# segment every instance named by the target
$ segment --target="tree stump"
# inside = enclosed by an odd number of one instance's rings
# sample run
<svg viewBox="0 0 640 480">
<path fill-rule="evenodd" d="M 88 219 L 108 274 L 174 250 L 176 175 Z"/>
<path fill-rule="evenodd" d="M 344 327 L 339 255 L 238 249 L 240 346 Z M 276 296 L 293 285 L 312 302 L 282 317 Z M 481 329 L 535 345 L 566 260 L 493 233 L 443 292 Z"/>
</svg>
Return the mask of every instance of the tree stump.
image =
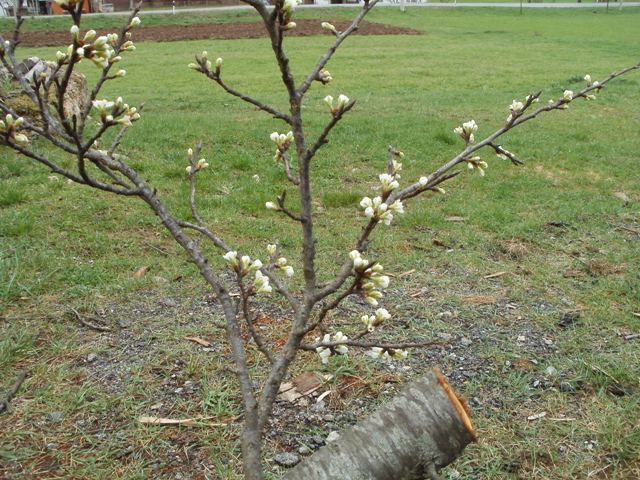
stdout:
<svg viewBox="0 0 640 480">
<path fill-rule="evenodd" d="M 434 370 L 410 384 L 397 396 L 370 416 L 342 434 L 336 441 L 322 448 L 285 475 L 284 480 L 391 480 L 401 480 L 438 478 L 437 471 L 454 461 L 469 443 L 476 441 L 477 437 L 469 416 L 469 410 L 463 398 L 458 396 L 439 370 Z"/>
</svg>

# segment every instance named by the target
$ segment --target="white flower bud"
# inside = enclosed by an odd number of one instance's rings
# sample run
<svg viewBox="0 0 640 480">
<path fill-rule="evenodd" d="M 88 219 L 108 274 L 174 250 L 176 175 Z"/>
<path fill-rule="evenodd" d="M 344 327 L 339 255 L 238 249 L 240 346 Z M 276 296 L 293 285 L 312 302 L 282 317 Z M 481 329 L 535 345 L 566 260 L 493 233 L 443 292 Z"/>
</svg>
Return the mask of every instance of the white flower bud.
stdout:
<svg viewBox="0 0 640 480">
<path fill-rule="evenodd" d="M 230 265 L 235 266 L 238 264 L 237 257 L 237 251 L 230 251 L 226 253 L 223 257 Z"/>
<path fill-rule="evenodd" d="M 274 202 L 270 202 L 270 201 L 265 203 L 265 207 L 268 209 L 272 210 L 276 210 L 276 211 L 280 210 L 280 207 L 276 204 Z"/>
<path fill-rule="evenodd" d="M 572 101 L 573 97 L 573 91 L 569 90 L 565 90 L 563 93 L 563 99 L 567 102 L 568 102 Z"/>
<path fill-rule="evenodd" d="M 129 28 L 134 28 L 140 25 L 141 23 L 140 17 L 136 16 L 130 21 Z"/>
<path fill-rule="evenodd" d="M 74 24 L 70 29 L 70 32 L 71 34 L 74 39 L 77 39 L 79 35 L 79 28 L 78 26 Z"/>
<path fill-rule="evenodd" d="M 332 33 L 336 34 L 337 32 L 335 26 L 328 22 L 322 22 L 321 25 L 322 29 L 323 29 Z"/>
<path fill-rule="evenodd" d="M 420 186 L 426 186 L 428 182 L 428 178 L 424 176 L 422 177 L 420 177 L 419 182 Z"/>
<path fill-rule="evenodd" d="M 218 57 L 215 62 L 215 64 L 216 68 L 220 68 L 223 62 L 223 59 L 220 57 Z"/>
<path fill-rule="evenodd" d="M 584 80 L 589 84 L 593 83 L 592 82 L 592 79 L 590 75 L 588 74 L 587 73 L 584 77 Z"/>
<path fill-rule="evenodd" d="M 296 28 L 297 24 L 294 22 L 290 22 L 286 24 L 285 29 L 289 30 L 294 29 Z"/>
<path fill-rule="evenodd" d="M 345 108 L 349 102 L 349 98 L 345 95 L 341 94 L 338 98 L 337 108 L 340 109 Z"/>
</svg>

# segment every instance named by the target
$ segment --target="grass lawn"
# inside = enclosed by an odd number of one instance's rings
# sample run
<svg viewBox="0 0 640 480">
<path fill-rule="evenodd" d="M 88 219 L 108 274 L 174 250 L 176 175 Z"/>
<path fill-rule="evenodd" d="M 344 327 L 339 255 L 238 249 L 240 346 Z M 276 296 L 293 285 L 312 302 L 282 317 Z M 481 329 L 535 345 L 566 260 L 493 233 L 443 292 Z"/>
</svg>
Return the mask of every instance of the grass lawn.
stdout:
<svg viewBox="0 0 640 480">
<path fill-rule="evenodd" d="M 518 169 L 485 152 L 489 167 L 485 178 L 465 172 L 446 188 L 447 194 L 408 202 L 406 214 L 394 226 L 377 230 L 370 252 L 393 273 L 416 271 L 393 281 L 386 305 L 397 322 L 382 333 L 390 338 L 434 338 L 445 345 L 417 353 L 397 367 L 366 361 L 356 354 L 323 367 L 315 356 L 303 355 L 295 370 L 316 369 L 358 380 L 356 388 L 333 387 L 342 394 L 320 415 L 291 407 L 277 414 L 266 455 L 296 449 L 310 437 L 341 428 L 399 387 L 394 383 L 439 365 L 470 401 L 481 438 L 446 474 L 448 479 L 640 478 L 640 362 L 637 335 L 640 331 L 640 198 L 638 166 L 640 147 L 640 73 L 613 81 L 593 102 L 574 102 L 567 111 L 551 113 L 503 138 L 502 144 L 527 162 Z M 239 450 L 236 440 L 237 393 L 232 374 L 225 371 L 225 346 L 214 299 L 204 289 L 192 265 L 141 203 L 92 191 L 49 177 L 45 170 L 2 149 L 0 160 L 0 392 L 7 390 L 20 370 L 30 373 L 8 414 L 0 415 L 0 478 L 236 478 Z M 328 118 L 322 97 L 344 93 L 359 103 L 316 158 L 314 175 L 320 276 L 329 277 L 349 251 L 364 219 L 356 207 L 361 196 L 371 194 L 391 143 L 405 152 L 403 180 L 412 181 L 455 155 L 462 146 L 451 129 L 472 117 L 480 125 L 479 137 L 501 127 L 513 99 L 543 88 L 543 101 L 582 87 L 584 73 L 597 79 L 638 61 L 640 8 L 617 11 L 560 10 L 524 12 L 488 9 L 373 11 L 368 20 L 419 29 L 424 36 L 351 37 L 329 66 L 335 80 L 328 86 L 314 86 L 306 101 L 306 129 L 318 133 Z M 224 76 L 232 86 L 282 108 L 286 105 L 266 40 L 251 40 L 143 43 L 122 62 L 128 76 L 109 85 L 104 96 L 122 95 L 128 103 L 146 102 L 142 118 L 124 141 L 122 152 L 156 187 L 169 206 L 188 219 L 188 186 L 184 173 L 186 149 L 202 138 L 211 168 L 201 176 L 200 204 L 212 227 L 233 246 L 254 256 L 264 256 L 266 244 L 278 240 L 294 267 L 299 267 L 297 230 L 262 207 L 285 187 L 282 170 L 273 161 L 269 134 L 284 125 L 234 99 L 185 66 L 202 50 L 224 58 Z M 329 42 L 328 37 L 292 38 L 287 44 L 295 74 L 307 73 Z M 209 416 L 229 424 L 225 427 L 144 427 L 135 418 L 148 414 L 177 418 Z M 251 21 L 243 12 L 197 16 L 148 16 L 148 22 Z M 112 330 L 102 334 L 78 325 L 70 308 L 101 318 Z M 359 328 L 356 302 L 332 319 L 345 332 Z M 354 10 L 302 10 L 298 18 L 349 19 Z M 274 329 L 288 314 L 277 306 L 265 310 L 265 329 Z M 115 27 L 120 19 L 94 16 L 85 28 Z M 206 338 L 213 343 L 208 350 L 184 339 L 185 335 Z M 57 49 L 30 49 L 28 53 L 51 58 Z M 138 279 L 132 273 L 145 266 L 150 271 Z M 50 19 L 46 29 L 58 28 L 59 19 Z M 84 64 L 89 80 L 96 71 Z M 271 462 L 273 479 L 280 470 Z"/>
</svg>

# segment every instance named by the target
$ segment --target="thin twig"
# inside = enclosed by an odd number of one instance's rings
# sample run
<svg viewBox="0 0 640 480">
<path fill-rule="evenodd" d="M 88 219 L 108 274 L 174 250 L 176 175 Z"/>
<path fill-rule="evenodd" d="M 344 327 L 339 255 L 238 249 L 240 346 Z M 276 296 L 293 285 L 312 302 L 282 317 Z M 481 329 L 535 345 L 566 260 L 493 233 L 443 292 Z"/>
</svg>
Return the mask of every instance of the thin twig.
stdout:
<svg viewBox="0 0 640 480">
<path fill-rule="evenodd" d="M 0 400 L 0 414 L 8 410 L 9 404 L 18 391 L 25 380 L 27 376 L 27 372 L 23 370 L 18 376 L 16 380 L 7 393 L 4 398 L 5 399 Z"/>
<path fill-rule="evenodd" d="M 102 332 L 107 332 L 111 331 L 111 328 L 93 323 L 87 320 L 75 309 L 71 307 L 70 309 L 73 313 L 78 321 L 83 325 L 94 330 Z"/>
</svg>

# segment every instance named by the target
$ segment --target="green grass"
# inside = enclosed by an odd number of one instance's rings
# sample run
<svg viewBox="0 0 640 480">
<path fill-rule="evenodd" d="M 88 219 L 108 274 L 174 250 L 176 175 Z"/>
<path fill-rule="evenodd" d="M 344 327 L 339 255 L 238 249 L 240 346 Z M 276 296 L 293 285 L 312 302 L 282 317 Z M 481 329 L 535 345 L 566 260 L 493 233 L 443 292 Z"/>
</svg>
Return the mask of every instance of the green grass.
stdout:
<svg viewBox="0 0 640 480">
<path fill-rule="evenodd" d="M 593 103 L 579 102 L 509 134 L 501 143 L 528 162 L 516 169 L 485 152 L 489 167 L 485 179 L 466 172 L 446 188 L 447 194 L 408 202 L 406 215 L 390 228 L 380 227 L 370 250 L 391 272 L 417 271 L 395 283 L 388 306 L 403 327 L 387 335 L 429 337 L 444 332 L 455 336 L 486 335 L 461 355 L 482 360 L 485 372 L 455 383 L 468 397 L 482 400 L 475 417 L 482 439 L 455 467 L 466 478 L 582 478 L 601 468 L 609 478 L 638 478 L 640 443 L 631 420 L 639 414 L 637 341 L 623 338 L 639 331 L 640 289 L 638 235 L 618 227 L 639 228 L 637 166 L 640 77 L 637 73 L 611 83 Z M 224 370 L 224 342 L 194 268 L 142 204 L 49 179 L 47 171 L 3 149 L 0 168 L 0 388 L 7 389 L 18 370 L 29 369 L 30 376 L 8 415 L 0 417 L 4 437 L 0 451 L 0 472 L 9 478 L 55 471 L 61 478 L 137 478 L 172 474 L 183 468 L 166 459 L 172 450 L 186 448 L 219 478 L 233 478 L 239 453 L 236 428 L 163 429 L 136 425 L 135 417 L 152 413 L 175 418 L 213 416 L 228 419 L 238 414 L 238 400 L 231 374 Z M 329 118 L 322 97 L 344 93 L 358 103 L 315 160 L 314 186 L 320 277 L 328 278 L 351 248 L 363 220 L 356 207 L 360 196 L 371 194 L 391 143 L 406 152 L 402 182 L 414 180 L 456 154 L 461 146 L 451 129 L 474 117 L 483 136 L 502 125 L 510 100 L 544 88 L 543 101 L 580 86 L 585 72 L 597 78 L 637 61 L 639 11 L 545 11 L 475 10 L 379 9 L 370 20 L 420 29 L 425 36 L 352 37 L 329 65 L 335 81 L 327 87 L 314 86 L 305 105 L 306 129 L 313 137 Z M 145 102 L 144 115 L 123 143 L 122 151 L 153 185 L 172 210 L 188 218 L 185 150 L 202 138 L 211 168 L 199 176 L 201 207 L 211 226 L 236 248 L 263 257 L 266 245 L 276 239 L 299 272 L 297 229 L 262 207 L 285 188 L 283 172 L 273 161 L 269 134 L 284 125 L 229 97 L 185 66 L 202 49 L 224 57 L 224 76 L 231 85 L 283 109 L 287 105 L 265 40 L 210 41 L 143 44 L 122 62 L 129 75 L 104 89 L 106 98 L 122 94 L 129 103 Z M 309 70 L 329 42 L 328 36 L 289 39 L 292 67 L 297 77 Z M 128 325 L 105 336 L 80 328 L 67 307 L 98 313 L 114 328 L 119 319 Z M 546 389 L 530 388 L 551 364 L 578 390 L 568 394 L 557 383 Z M 300 18 L 349 18 L 353 10 L 300 11 Z M 379 367 L 353 358 L 353 371 L 372 382 Z M 556 326 L 562 312 L 580 309 L 580 321 L 566 331 Z M 182 338 L 192 335 L 213 339 L 215 352 L 204 353 Z M 145 18 L 146 22 L 210 21 L 211 16 Z M 191 395 L 175 396 L 172 392 L 189 379 L 201 386 Z M 86 27 L 113 28 L 120 19 L 94 17 Z M 495 304 L 479 306 L 464 299 L 473 295 L 495 296 Z M 247 13 L 219 15 L 219 21 L 251 20 Z M 436 362 L 455 374 L 456 361 L 444 355 Z M 417 372 L 433 361 L 416 354 L 412 367 Z M 512 366 L 519 358 L 539 361 L 531 370 Z M 528 423 L 526 416 L 547 410 L 549 420 Z M 52 412 L 62 412 L 64 421 L 51 427 L 46 418 Z M 179 299 L 175 312 L 157 303 L 167 297 Z M 617 381 L 628 391 L 623 398 L 610 394 Z M 29 50 L 29 54 L 51 57 L 56 48 Z M 316 358 L 305 356 L 302 368 L 320 368 Z M 151 268 L 140 280 L 131 275 L 142 265 Z M 499 270 L 509 273 L 492 281 L 482 278 Z M 627 205 L 612 194 L 623 191 L 632 199 Z M 340 328 L 351 329 L 347 318 L 335 318 Z M 518 345 L 519 334 L 538 343 Z M 86 64 L 83 69 L 90 80 L 97 73 Z M 85 360 L 91 352 L 100 357 L 93 365 Z M 466 218 L 464 222 L 446 221 L 452 214 Z M 295 206 L 296 194 L 289 188 L 288 202 Z M 554 347 L 540 346 L 543 337 L 552 340 Z M 435 238 L 453 251 L 433 245 Z"/>
</svg>

